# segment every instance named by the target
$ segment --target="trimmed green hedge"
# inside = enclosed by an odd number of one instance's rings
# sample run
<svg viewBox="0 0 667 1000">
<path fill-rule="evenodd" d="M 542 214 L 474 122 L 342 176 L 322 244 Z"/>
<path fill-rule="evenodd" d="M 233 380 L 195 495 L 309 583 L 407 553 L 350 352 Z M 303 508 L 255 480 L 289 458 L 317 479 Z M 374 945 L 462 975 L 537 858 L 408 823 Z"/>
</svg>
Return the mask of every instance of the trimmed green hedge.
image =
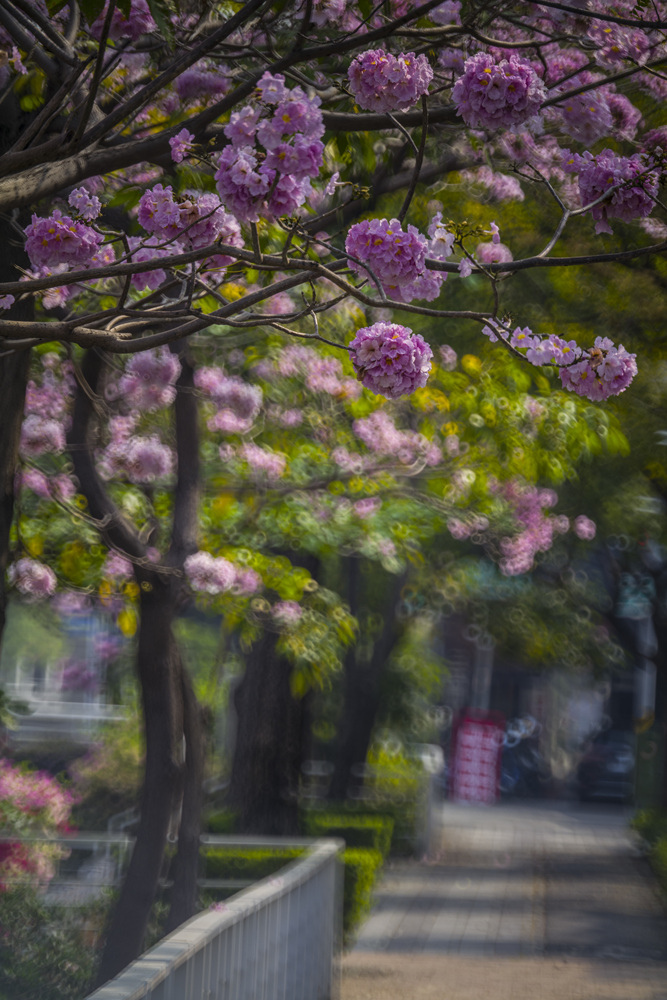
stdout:
<svg viewBox="0 0 667 1000">
<path fill-rule="evenodd" d="M 349 848 L 343 852 L 344 870 L 343 929 L 345 944 L 350 944 L 353 938 L 354 932 L 371 908 L 372 893 L 383 862 L 383 855 L 375 849 Z"/>
<path fill-rule="evenodd" d="M 663 810 L 653 809 L 646 809 L 638 812 L 631 821 L 631 825 L 647 843 L 650 847 L 660 839 L 667 836 L 667 814 Z"/>
<path fill-rule="evenodd" d="M 213 813 L 209 814 L 205 821 L 204 826 L 208 833 L 218 835 L 229 835 L 235 833 L 238 820 L 238 813 L 230 809 L 220 809 Z"/>
<path fill-rule="evenodd" d="M 394 826 L 394 820 L 391 816 L 334 812 L 323 812 L 312 810 L 302 814 L 302 827 L 306 836 L 340 838 L 344 840 L 347 848 L 363 848 L 379 851 L 384 860 L 389 854 Z"/>
<path fill-rule="evenodd" d="M 304 848 L 297 847 L 287 848 L 269 848 L 261 847 L 231 848 L 217 846 L 208 848 L 204 853 L 204 877 L 208 879 L 243 879 L 258 881 L 271 875 L 304 853 Z"/>
<path fill-rule="evenodd" d="M 305 853 L 306 848 L 224 847 L 207 847 L 203 852 L 203 876 L 208 879 L 242 879 L 253 882 L 272 875 L 289 863 Z M 343 926 L 344 942 L 349 944 L 356 929 L 370 908 L 373 888 L 383 863 L 383 855 L 378 849 L 346 848 L 342 853 L 344 868 L 343 909 Z M 238 890 L 208 888 L 205 893 L 205 902 L 227 898 Z M 379 828 L 371 825 L 365 828 L 377 832 Z M 385 826 L 384 835 L 386 839 L 388 834 Z"/>
</svg>

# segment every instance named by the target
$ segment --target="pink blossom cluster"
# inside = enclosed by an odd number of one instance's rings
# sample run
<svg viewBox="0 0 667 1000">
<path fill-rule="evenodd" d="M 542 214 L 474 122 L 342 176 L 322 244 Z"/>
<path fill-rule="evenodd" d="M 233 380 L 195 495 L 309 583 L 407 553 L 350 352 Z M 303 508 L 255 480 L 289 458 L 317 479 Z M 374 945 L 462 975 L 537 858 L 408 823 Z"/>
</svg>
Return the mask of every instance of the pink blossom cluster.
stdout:
<svg viewBox="0 0 667 1000">
<path fill-rule="evenodd" d="M 303 613 L 303 609 L 297 602 L 290 600 L 277 602 L 273 605 L 272 612 L 274 619 L 280 624 L 284 626 L 294 626 L 301 618 Z"/>
<path fill-rule="evenodd" d="M 104 237 L 88 226 L 62 214 L 57 208 L 50 216 L 42 218 L 33 214 L 31 224 L 26 227 L 25 232 L 26 237 L 25 248 L 32 265 L 37 268 L 66 264 L 72 267 L 88 267 L 99 250 Z"/>
<path fill-rule="evenodd" d="M 20 453 L 22 458 L 34 458 L 48 453 L 59 454 L 63 452 L 66 446 L 65 429 L 61 421 L 46 418 L 36 414 L 29 414 L 24 420 L 21 428 Z"/>
<path fill-rule="evenodd" d="M 437 24 L 444 25 L 461 23 L 460 18 L 461 4 L 460 0 L 443 0 L 445 1 L 431 11 L 428 16 Z"/>
<path fill-rule="evenodd" d="M 391 112 L 407 110 L 426 94 L 433 76 L 433 71 L 425 55 L 416 55 L 411 52 L 394 55 L 381 49 L 365 51 L 356 56 L 349 67 L 348 76 L 350 90 L 359 106 L 365 109 L 380 112 Z"/>
<path fill-rule="evenodd" d="M 146 0 L 131 0 L 129 17 L 125 17 L 117 4 L 112 15 L 108 39 L 115 42 L 124 40 L 135 41 L 144 34 L 155 31 L 157 26 L 153 18 Z M 106 3 L 102 12 L 89 28 L 93 37 L 100 40 L 108 8 L 108 3 Z"/>
<path fill-rule="evenodd" d="M 323 27 L 326 24 L 339 22 L 346 10 L 347 5 L 345 0 L 314 0 L 312 8 L 311 16 L 313 23 L 319 27 Z"/>
<path fill-rule="evenodd" d="M 581 361 L 566 368 L 560 368 L 559 373 L 563 387 L 591 400 L 600 401 L 624 391 L 629 385 L 637 373 L 636 355 L 628 353 L 621 344 L 617 349 L 609 338 L 597 337 L 592 348 L 585 352 Z"/>
<path fill-rule="evenodd" d="M 369 450 L 377 455 L 390 456 L 406 465 L 411 465 L 417 461 L 430 466 L 438 465 L 442 459 L 442 454 L 439 448 L 421 434 L 410 430 L 400 430 L 389 415 L 381 409 L 373 412 L 368 417 L 356 419 L 353 424 L 354 433 L 366 446 Z"/>
<path fill-rule="evenodd" d="M 587 150 L 582 156 L 564 149 L 562 167 L 565 172 L 578 175 L 579 195 L 583 206 L 591 205 L 609 192 L 609 196 L 589 209 L 595 222 L 595 233 L 613 233 L 609 223 L 609 218 L 617 218 L 625 222 L 647 217 L 653 211 L 659 188 L 659 177 L 642 154 L 634 154 L 630 157 L 620 156 L 609 148 L 594 156 Z"/>
<path fill-rule="evenodd" d="M 100 199 L 94 194 L 88 191 L 87 187 L 81 187 L 73 190 L 70 194 L 68 199 L 68 203 L 80 217 L 89 222 L 97 218 L 101 212 L 102 206 Z"/>
<path fill-rule="evenodd" d="M 415 334 L 408 328 L 395 324 L 381 322 L 358 330 L 349 346 L 353 365 L 358 378 L 365 387 L 376 393 L 392 399 L 409 394 L 426 385 L 431 367 L 432 350 L 419 334 Z"/>
<path fill-rule="evenodd" d="M 628 353 L 622 345 L 617 348 L 609 338 L 597 337 L 592 348 L 582 349 L 574 340 L 566 341 L 556 335 L 542 337 L 533 334 L 530 329 L 517 327 L 512 331 L 493 321 L 483 327 L 482 331 L 493 342 L 502 339 L 518 350 L 525 350 L 526 359 L 536 366 L 549 365 L 559 366 L 559 374 L 563 387 L 580 395 L 595 401 L 600 401 L 624 391 L 637 373 L 636 355 Z"/>
<path fill-rule="evenodd" d="M 25 814 L 42 819 L 47 828 L 64 829 L 69 818 L 73 801 L 72 795 L 65 789 L 47 772 L 28 772 L 4 759 L 0 759 L 0 811 L 5 804 L 10 804 Z"/>
<path fill-rule="evenodd" d="M 251 473 L 258 477 L 273 480 L 280 478 L 284 473 L 287 462 L 286 455 L 251 443 L 245 443 L 240 450 L 240 456 L 247 464 Z"/>
<path fill-rule="evenodd" d="M 566 518 L 549 517 L 544 511 L 556 504 L 557 497 L 554 491 L 523 486 L 515 481 L 504 486 L 501 493 L 514 509 L 514 515 L 520 530 L 514 537 L 502 539 L 501 544 L 502 558 L 499 565 L 502 573 L 509 576 L 518 575 L 529 571 L 533 568 L 536 555 L 540 552 L 548 551 L 552 546 L 555 534 L 567 530 L 569 523 Z"/>
<path fill-rule="evenodd" d="M 132 579 L 134 575 L 134 571 L 132 563 L 118 552 L 110 550 L 106 558 L 102 570 L 102 574 L 106 579 L 117 580 L 127 580 Z"/>
<path fill-rule="evenodd" d="M 193 145 L 194 135 L 184 128 L 176 135 L 169 139 L 169 144 L 171 152 L 171 157 L 174 163 L 179 163 L 184 160 L 191 150 Z"/>
<path fill-rule="evenodd" d="M 172 252 L 209 247 L 218 240 L 237 248 L 243 245 L 239 224 L 223 207 L 219 198 L 212 192 L 187 192 L 175 197 L 171 186 L 156 185 L 143 193 L 138 206 L 138 220 L 145 230 L 159 239 L 172 244 Z M 220 267 L 231 262 L 231 258 L 216 255 L 214 259 Z"/>
<path fill-rule="evenodd" d="M 579 515 L 574 519 L 573 528 L 574 532 L 581 540 L 590 541 L 596 536 L 596 523 L 584 515 Z"/>
<path fill-rule="evenodd" d="M 265 372 L 267 379 L 277 373 L 284 377 L 301 377 L 310 391 L 317 393 L 322 392 L 340 399 L 356 399 L 360 395 L 361 389 L 357 381 L 344 375 L 342 365 L 338 359 L 330 356 L 323 356 L 313 349 L 297 344 L 290 344 L 281 350 L 276 359 L 275 366 Z M 286 418 L 290 422 L 286 423 L 281 419 L 284 426 L 294 426 L 303 419 L 299 411 L 287 411 L 292 415 Z"/>
<path fill-rule="evenodd" d="M 212 595 L 230 592 L 245 596 L 255 593 L 261 588 L 261 577 L 251 568 L 238 566 L 223 557 L 215 557 L 205 551 L 199 551 L 186 559 L 184 565 L 185 574 L 193 590 Z"/>
<path fill-rule="evenodd" d="M 79 691 L 93 693 L 99 688 L 99 679 L 96 671 L 88 668 L 85 663 L 75 661 L 64 664 L 61 670 L 60 679 L 60 687 L 63 692 Z"/>
<path fill-rule="evenodd" d="M 37 468 L 25 468 L 17 477 L 17 487 L 29 489 L 42 499 L 53 499 L 63 502 L 69 501 L 76 493 L 76 486 L 70 477 L 64 473 L 53 476 L 48 476 Z"/>
<path fill-rule="evenodd" d="M 322 164 L 324 147 L 320 139 L 324 131 L 319 96 L 310 96 L 299 86 L 289 89 L 282 75 L 265 73 L 258 84 L 256 102 L 233 112 L 224 132 L 230 142 L 221 152 L 215 178 L 218 192 L 224 204 L 241 222 L 257 222 L 261 216 L 269 219 L 294 213 L 312 194 L 310 180 L 318 175 Z"/>
<path fill-rule="evenodd" d="M 106 480 L 119 475 L 136 484 L 149 484 L 169 477 L 174 469 L 174 454 L 171 448 L 163 444 L 156 434 L 145 436 L 133 435 L 137 417 L 114 417 L 109 421 L 110 441 L 98 457 L 98 470 Z"/>
<path fill-rule="evenodd" d="M 466 183 L 474 183 L 483 185 L 488 191 L 491 197 L 498 201 L 507 201 L 512 200 L 523 201 L 525 196 L 518 178 L 492 170 L 487 164 L 473 170 L 466 170 L 461 172 L 461 178 Z"/>
<path fill-rule="evenodd" d="M 176 253 L 181 249 L 176 243 L 169 246 L 163 246 L 160 239 L 154 235 L 146 239 L 132 235 L 128 239 L 128 245 L 130 250 L 129 261 L 136 263 L 141 263 L 168 257 Z M 163 284 L 167 277 L 167 272 L 162 268 L 157 267 L 153 270 L 136 273 L 132 277 L 132 284 L 138 291 L 155 290 Z"/>
<path fill-rule="evenodd" d="M 153 412 L 171 405 L 176 396 L 175 383 L 181 371 L 181 365 L 177 356 L 166 347 L 161 347 L 132 355 L 126 364 L 124 373 L 119 379 L 117 389 L 119 393 L 131 408 L 141 411 Z"/>
<path fill-rule="evenodd" d="M 56 576 L 48 566 L 34 559 L 27 557 L 22 557 L 9 567 L 7 574 L 9 582 L 23 595 L 34 599 L 38 599 L 50 596 L 55 592 L 57 584 Z"/>
<path fill-rule="evenodd" d="M 210 99 L 216 99 L 224 95 L 230 89 L 230 78 L 222 73 L 215 65 L 207 60 L 200 60 L 177 77 L 174 83 L 174 89 L 182 102 L 198 101 L 199 102 Z"/>
<path fill-rule="evenodd" d="M 350 256 L 349 264 L 353 270 L 362 277 L 370 277 L 378 280 L 386 294 L 399 301 L 408 302 L 415 298 L 430 300 L 437 298 L 446 273 L 426 270 L 426 256 L 430 247 L 428 241 L 410 224 L 405 232 L 397 219 L 370 219 L 351 226 L 346 239 L 346 251 Z"/>
<path fill-rule="evenodd" d="M 456 82 L 452 91 L 452 99 L 457 108 L 458 113 L 470 127 L 492 130 L 503 128 L 512 128 L 525 122 L 539 112 L 546 95 L 546 88 L 530 62 L 514 54 L 498 62 L 489 52 L 480 52 L 465 61 L 463 74 Z"/>
<path fill-rule="evenodd" d="M 195 385 L 217 404 L 218 410 L 208 421 L 209 429 L 229 433 L 245 433 L 251 428 L 261 409 L 263 397 L 262 390 L 257 386 L 246 383 L 239 376 L 227 376 L 220 367 L 205 367 L 197 370 L 194 377 Z"/>
</svg>

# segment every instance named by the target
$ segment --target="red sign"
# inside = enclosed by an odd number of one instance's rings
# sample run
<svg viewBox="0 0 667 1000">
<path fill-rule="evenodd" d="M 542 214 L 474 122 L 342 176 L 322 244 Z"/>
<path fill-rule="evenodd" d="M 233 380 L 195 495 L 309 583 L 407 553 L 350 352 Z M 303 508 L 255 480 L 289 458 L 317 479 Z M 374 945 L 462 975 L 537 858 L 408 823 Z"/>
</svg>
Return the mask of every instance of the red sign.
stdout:
<svg viewBox="0 0 667 1000">
<path fill-rule="evenodd" d="M 452 763 L 451 795 L 454 800 L 487 804 L 493 804 L 498 800 L 501 750 L 504 733 L 504 726 L 499 713 L 480 714 L 464 716 L 459 722 L 454 738 L 454 759 Z"/>
</svg>

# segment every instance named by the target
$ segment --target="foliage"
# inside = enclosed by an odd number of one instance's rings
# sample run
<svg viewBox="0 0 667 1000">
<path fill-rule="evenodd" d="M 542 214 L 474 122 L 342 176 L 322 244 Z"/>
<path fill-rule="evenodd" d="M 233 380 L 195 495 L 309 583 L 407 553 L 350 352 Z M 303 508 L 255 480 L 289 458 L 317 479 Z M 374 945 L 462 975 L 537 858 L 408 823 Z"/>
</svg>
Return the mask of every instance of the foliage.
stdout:
<svg viewBox="0 0 667 1000">
<path fill-rule="evenodd" d="M 3 839 L 0 845 L 0 895 L 24 883 L 33 888 L 44 887 L 55 874 L 56 862 L 68 853 L 56 842 L 47 842 L 70 829 L 68 823 L 72 806 L 72 794 L 48 773 L 31 771 L 24 767 L 15 766 L 7 760 L 0 759 L 0 829 Z M 30 843 L 30 837 L 44 838 L 47 843 Z"/>
<path fill-rule="evenodd" d="M 393 818 L 388 816 L 329 812 L 313 809 L 302 813 L 303 830 L 306 835 L 316 837 L 331 837 L 344 839 L 347 848 L 363 848 L 377 850 L 385 860 L 390 851 L 394 822 Z"/>
<path fill-rule="evenodd" d="M 642 838 L 650 848 L 654 847 L 658 841 L 667 838 L 667 815 L 663 810 L 655 809 L 644 809 L 635 814 L 631 822 L 631 826 Z"/>
<path fill-rule="evenodd" d="M 226 847 L 216 846 L 206 848 L 204 858 L 204 877 L 212 879 L 239 879 L 258 880 L 272 875 L 287 863 L 303 855 L 304 848 L 294 848 Z"/>
<path fill-rule="evenodd" d="M 47 1000 L 80 1000 L 90 987 L 94 966 L 95 955 L 85 938 L 81 928 L 85 926 L 88 910 L 82 909 L 75 911 L 46 905 L 35 890 L 27 885 L 22 885 L 0 894 L 0 1000 L 34 1000 L 35 996 Z"/>
<path fill-rule="evenodd" d="M 82 830 L 106 829 L 108 821 L 113 815 L 138 806 L 143 771 L 144 751 L 142 731 L 138 718 L 135 713 L 129 719 L 108 724 L 103 729 L 99 741 L 87 751 L 86 755 L 74 761 L 70 768 L 73 790 L 77 796 L 72 818 Z"/>
<path fill-rule="evenodd" d="M 359 848 L 348 848 L 343 852 L 344 872 L 344 898 L 343 909 L 344 941 L 349 947 L 352 943 L 355 931 L 370 909 L 372 900 L 372 892 L 382 867 L 383 857 L 379 850 Z"/>
</svg>

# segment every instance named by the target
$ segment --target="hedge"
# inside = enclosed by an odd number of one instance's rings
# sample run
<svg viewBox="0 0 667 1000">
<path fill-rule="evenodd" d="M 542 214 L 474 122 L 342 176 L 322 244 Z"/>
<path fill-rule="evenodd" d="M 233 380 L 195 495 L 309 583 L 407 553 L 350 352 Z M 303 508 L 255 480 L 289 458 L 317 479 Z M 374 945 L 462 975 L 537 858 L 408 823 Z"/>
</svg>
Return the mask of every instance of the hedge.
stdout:
<svg viewBox="0 0 667 1000">
<path fill-rule="evenodd" d="M 343 929 L 345 945 L 349 945 L 353 938 L 354 932 L 369 911 L 371 906 L 373 889 L 383 862 L 383 855 L 378 850 L 359 848 L 348 848 L 343 852 L 344 870 Z"/>
<path fill-rule="evenodd" d="M 342 838 L 348 848 L 364 848 L 379 851 L 384 860 L 389 854 L 394 826 L 394 818 L 386 815 L 359 814 L 340 812 L 324 812 L 312 810 L 302 814 L 302 826 L 305 836 Z"/>
<path fill-rule="evenodd" d="M 303 855 L 305 849 L 301 847 L 270 848 L 262 847 L 208 847 L 204 854 L 204 879 L 244 879 L 256 881 L 272 875 L 290 862 Z"/>
</svg>

